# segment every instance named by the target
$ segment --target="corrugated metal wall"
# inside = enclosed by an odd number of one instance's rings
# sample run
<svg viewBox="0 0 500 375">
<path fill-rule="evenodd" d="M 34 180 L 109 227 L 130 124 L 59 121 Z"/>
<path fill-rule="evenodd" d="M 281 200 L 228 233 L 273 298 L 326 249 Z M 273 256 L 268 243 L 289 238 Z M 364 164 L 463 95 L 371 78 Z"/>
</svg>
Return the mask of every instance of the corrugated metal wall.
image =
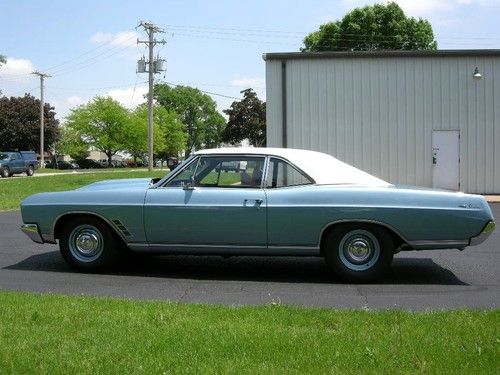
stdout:
<svg viewBox="0 0 500 375">
<path fill-rule="evenodd" d="M 403 57 L 339 58 L 266 60 L 267 120 L 268 146 L 282 147 L 282 62 L 286 63 L 286 105 L 287 147 L 311 149 L 329 153 L 346 162 L 393 183 L 432 186 L 432 130 L 460 130 L 460 187 L 462 191 L 481 193 L 500 193 L 500 57 L 437 57 Z M 476 65 L 484 77 L 480 80 L 473 79 L 473 73 Z"/>
</svg>

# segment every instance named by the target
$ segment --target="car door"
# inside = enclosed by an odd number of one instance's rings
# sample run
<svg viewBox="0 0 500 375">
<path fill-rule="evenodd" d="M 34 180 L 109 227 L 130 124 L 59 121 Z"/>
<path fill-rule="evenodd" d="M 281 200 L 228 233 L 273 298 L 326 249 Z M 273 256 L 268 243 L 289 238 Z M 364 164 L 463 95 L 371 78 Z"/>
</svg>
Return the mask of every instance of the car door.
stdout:
<svg viewBox="0 0 500 375">
<path fill-rule="evenodd" d="M 304 249 L 317 247 L 320 231 L 322 227 L 321 221 L 325 219 L 320 214 L 321 208 L 311 202 L 311 195 L 308 185 L 314 184 L 314 180 L 302 171 L 284 160 L 274 157 L 270 157 L 268 171 L 265 185 L 266 187 L 268 223 L 268 246 L 271 252 L 281 248 L 299 248 Z"/>
<path fill-rule="evenodd" d="M 13 153 L 11 155 L 12 160 L 11 165 L 11 172 L 18 173 L 20 173 L 24 171 L 23 164 L 23 160 L 20 155 L 21 154 Z"/>
<path fill-rule="evenodd" d="M 232 156 L 197 156 L 163 186 L 149 189 L 146 196 L 144 211 L 146 236 L 150 245 L 184 245 L 200 247 L 267 247 L 266 210 L 266 196 L 261 183 L 265 157 L 245 156 L 238 155 Z"/>
</svg>

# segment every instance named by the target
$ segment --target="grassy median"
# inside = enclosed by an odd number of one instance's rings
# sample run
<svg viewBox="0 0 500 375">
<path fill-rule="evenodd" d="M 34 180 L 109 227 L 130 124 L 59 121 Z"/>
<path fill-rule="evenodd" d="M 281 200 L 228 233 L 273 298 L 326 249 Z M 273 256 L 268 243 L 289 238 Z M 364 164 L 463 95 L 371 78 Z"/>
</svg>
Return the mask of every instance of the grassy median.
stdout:
<svg viewBox="0 0 500 375">
<path fill-rule="evenodd" d="M 61 191 L 74 189 L 96 181 L 110 179 L 154 177 L 164 177 L 168 172 L 168 170 L 157 170 L 150 172 L 146 170 L 129 170 L 123 169 L 123 170 L 89 173 L 81 173 L 65 174 L 50 176 L 45 176 L 24 178 L 14 177 L 0 181 L 0 210 L 7 210 L 18 209 L 21 201 L 29 195 L 40 192 L 57 191 Z"/>
<path fill-rule="evenodd" d="M 416 313 L 397 311 L 380 312 L 297 308 L 275 305 L 256 307 L 231 307 L 136 301 L 87 297 L 69 297 L 20 293 L 0 292 L 0 373 L 92 374 L 96 373 L 181 374 L 306 374 L 373 373 L 382 374 L 449 373 L 492 374 L 500 372 L 500 311 L 439 311 Z"/>
</svg>

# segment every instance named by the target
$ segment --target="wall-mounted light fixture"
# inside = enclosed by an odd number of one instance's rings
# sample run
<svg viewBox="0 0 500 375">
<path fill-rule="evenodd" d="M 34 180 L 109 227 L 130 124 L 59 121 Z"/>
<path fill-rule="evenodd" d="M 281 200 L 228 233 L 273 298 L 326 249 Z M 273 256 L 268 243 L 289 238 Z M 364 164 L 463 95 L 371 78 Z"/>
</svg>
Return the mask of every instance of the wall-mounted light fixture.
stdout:
<svg viewBox="0 0 500 375">
<path fill-rule="evenodd" d="M 473 74 L 473 78 L 478 80 L 482 79 L 482 76 L 480 72 L 479 71 L 478 67 L 475 67 L 474 73 Z"/>
</svg>

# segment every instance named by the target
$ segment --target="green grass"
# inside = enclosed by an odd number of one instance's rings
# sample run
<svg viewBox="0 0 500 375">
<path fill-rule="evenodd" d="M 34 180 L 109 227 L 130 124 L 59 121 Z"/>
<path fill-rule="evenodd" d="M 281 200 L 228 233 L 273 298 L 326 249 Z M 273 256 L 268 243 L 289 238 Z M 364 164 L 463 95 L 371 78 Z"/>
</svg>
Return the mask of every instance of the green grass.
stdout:
<svg viewBox="0 0 500 375">
<path fill-rule="evenodd" d="M 0 180 L 0 210 L 7 210 L 18 209 L 21 201 L 29 195 L 40 192 L 57 191 L 71 190 L 99 180 L 128 178 L 155 177 L 164 177 L 168 172 L 168 170 L 157 170 L 150 172 L 146 170 L 142 171 L 123 170 L 119 170 L 90 173 L 82 173 L 66 174 L 50 176 L 22 178 L 11 178 Z"/>
<path fill-rule="evenodd" d="M 260 307 L 231 307 L 153 302 L 145 302 L 87 297 L 69 297 L 6 292 L 0 292 L 0 373 L 92 374 L 96 373 L 181 374 L 338 374 L 346 373 L 381 374 L 449 373 L 454 374 L 498 374 L 500 370 L 499 311 L 439 311 L 419 313 L 396 311 L 387 312 L 311 309 L 271 305 Z"/>
<path fill-rule="evenodd" d="M 56 173 L 70 173 L 73 171 L 71 170 L 64 170 L 49 168 L 40 168 L 35 171 L 35 174 L 39 174 Z"/>
</svg>

